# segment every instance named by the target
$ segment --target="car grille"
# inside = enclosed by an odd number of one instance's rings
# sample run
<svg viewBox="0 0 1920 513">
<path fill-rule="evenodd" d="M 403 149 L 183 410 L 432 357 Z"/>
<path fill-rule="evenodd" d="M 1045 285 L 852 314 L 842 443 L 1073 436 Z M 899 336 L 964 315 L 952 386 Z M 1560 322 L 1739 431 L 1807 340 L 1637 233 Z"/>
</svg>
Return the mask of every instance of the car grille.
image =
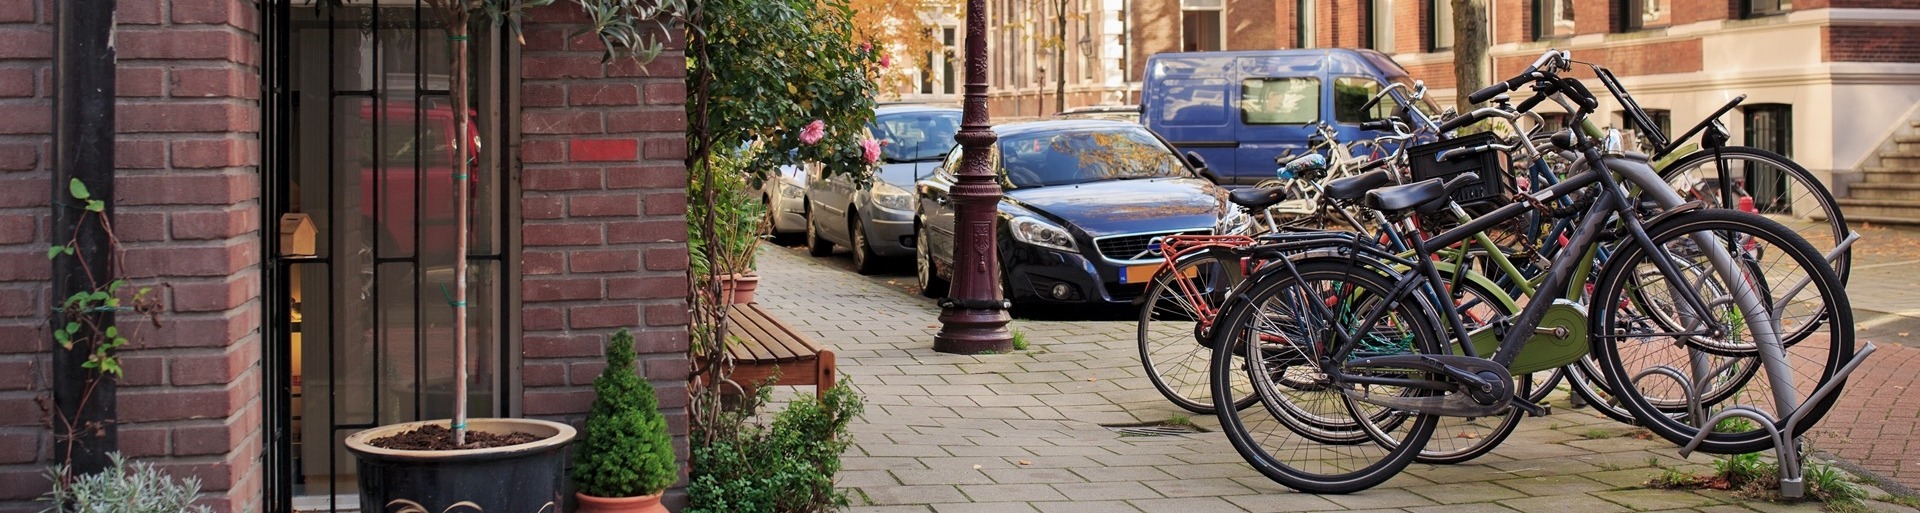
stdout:
<svg viewBox="0 0 1920 513">
<path fill-rule="evenodd" d="M 1106 237 L 1096 241 L 1096 245 L 1102 256 L 1110 260 L 1121 261 L 1131 261 L 1136 260 L 1136 256 L 1147 250 L 1150 243 L 1156 238 L 1171 235 L 1183 234 L 1192 235 L 1205 235 L 1211 232 L 1204 230 L 1191 230 L 1182 232 L 1165 232 L 1123 235 Z"/>
</svg>

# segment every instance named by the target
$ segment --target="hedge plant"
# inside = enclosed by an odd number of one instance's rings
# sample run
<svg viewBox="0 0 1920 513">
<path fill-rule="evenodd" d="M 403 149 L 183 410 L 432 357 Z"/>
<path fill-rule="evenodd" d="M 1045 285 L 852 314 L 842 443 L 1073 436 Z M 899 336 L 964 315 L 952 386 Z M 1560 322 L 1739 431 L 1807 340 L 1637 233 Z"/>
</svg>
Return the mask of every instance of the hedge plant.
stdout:
<svg viewBox="0 0 1920 513">
<path fill-rule="evenodd" d="M 583 434 L 577 443 L 572 476 L 579 492 L 596 497 L 634 497 L 658 494 L 676 481 L 678 469 L 664 417 L 659 410 L 654 388 L 635 373 L 634 338 L 625 328 L 610 337 L 605 349 L 606 367 L 594 382 L 596 397 L 589 410 Z"/>
</svg>

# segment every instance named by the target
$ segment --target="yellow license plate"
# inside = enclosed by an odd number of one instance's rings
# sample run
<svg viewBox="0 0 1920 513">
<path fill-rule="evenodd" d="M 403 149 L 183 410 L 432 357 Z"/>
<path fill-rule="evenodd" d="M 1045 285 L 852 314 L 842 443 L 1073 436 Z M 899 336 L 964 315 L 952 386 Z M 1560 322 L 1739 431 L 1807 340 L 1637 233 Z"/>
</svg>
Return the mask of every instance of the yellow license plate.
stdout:
<svg viewBox="0 0 1920 513">
<path fill-rule="evenodd" d="M 1138 284 L 1150 282 L 1156 273 L 1163 267 L 1159 264 L 1131 266 L 1124 268 L 1120 274 L 1120 284 Z M 1199 266 L 1186 268 L 1184 274 L 1189 278 L 1193 278 L 1198 274 Z"/>
</svg>

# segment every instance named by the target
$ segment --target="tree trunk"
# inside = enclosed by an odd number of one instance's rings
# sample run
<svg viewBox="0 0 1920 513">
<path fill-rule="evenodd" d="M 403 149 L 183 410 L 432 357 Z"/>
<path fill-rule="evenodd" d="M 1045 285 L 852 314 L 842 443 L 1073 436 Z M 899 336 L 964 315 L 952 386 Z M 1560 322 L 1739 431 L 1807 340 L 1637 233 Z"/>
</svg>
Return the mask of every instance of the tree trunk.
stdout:
<svg viewBox="0 0 1920 513">
<path fill-rule="evenodd" d="M 1474 108 L 1467 98 L 1469 94 L 1484 87 L 1490 82 L 1487 58 L 1489 45 L 1486 0 L 1449 0 L 1452 6 L 1454 71 L 1456 87 L 1455 92 L 1457 111 L 1464 113 Z"/>
<path fill-rule="evenodd" d="M 1065 89 L 1066 55 L 1065 49 L 1067 45 L 1066 35 L 1068 19 L 1066 11 L 1068 0 L 1058 0 L 1056 4 L 1056 18 L 1057 22 L 1055 72 L 1056 83 L 1055 100 L 1055 113 L 1066 110 L 1064 94 Z"/>
</svg>

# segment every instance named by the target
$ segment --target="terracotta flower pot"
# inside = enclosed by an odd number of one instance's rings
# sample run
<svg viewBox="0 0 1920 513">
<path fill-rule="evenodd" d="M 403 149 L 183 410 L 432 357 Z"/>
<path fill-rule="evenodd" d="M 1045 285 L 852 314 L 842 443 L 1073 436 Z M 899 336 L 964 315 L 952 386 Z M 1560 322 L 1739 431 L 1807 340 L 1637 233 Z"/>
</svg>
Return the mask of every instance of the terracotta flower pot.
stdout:
<svg viewBox="0 0 1920 513">
<path fill-rule="evenodd" d="M 731 304 L 744 304 L 753 302 L 755 293 L 760 277 L 755 274 L 726 274 L 719 277 L 722 283 L 722 292 Z"/>
<path fill-rule="evenodd" d="M 620 497 L 608 498 L 598 497 L 576 492 L 576 497 L 578 505 L 577 513 L 664 513 L 668 511 L 661 503 L 662 494 L 656 494 L 638 497 Z"/>
</svg>

